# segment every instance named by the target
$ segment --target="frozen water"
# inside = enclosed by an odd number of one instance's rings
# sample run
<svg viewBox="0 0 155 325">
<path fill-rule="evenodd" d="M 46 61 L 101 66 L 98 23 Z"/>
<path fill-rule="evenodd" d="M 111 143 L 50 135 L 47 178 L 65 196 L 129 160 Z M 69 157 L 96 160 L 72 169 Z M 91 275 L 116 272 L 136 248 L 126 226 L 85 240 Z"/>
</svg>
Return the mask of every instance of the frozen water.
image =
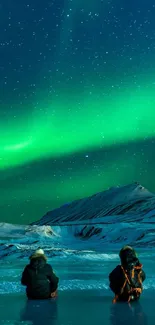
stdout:
<svg viewBox="0 0 155 325">
<path fill-rule="evenodd" d="M 155 293 L 154 270 L 155 272 L 154 260 L 155 252 L 148 250 L 144 251 L 140 249 L 139 255 L 147 275 L 147 279 L 144 286 L 144 291 L 139 304 L 137 303 L 133 304 L 131 309 L 125 304 L 119 304 L 115 306 L 111 303 L 113 295 L 108 288 L 108 274 L 118 262 L 118 255 L 116 251 L 108 252 L 103 254 L 97 253 L 93 255 L 85 254 L 85 257 L 73 256 L 66 259 L 57 257 L 49 260 L 60 279 L 59 297 L 54 301 L 33 301 L 28 302 L 25 296 L 25 288 L 20 285 L 20 278 L 22 270 L 26 261 L 19 260 L 15 264 L 15 261 L 1 262 L 0 275 L 0 324 L 25 324 L 46 325 L 51 324 L 72 325 L 87 324 L 92 325 L 97 324 L 114 325 L 123 324 L 130 325 L 136 322 L 137 325 L 144 324 L 154 325 L 154 307 Z"/>
</svg>

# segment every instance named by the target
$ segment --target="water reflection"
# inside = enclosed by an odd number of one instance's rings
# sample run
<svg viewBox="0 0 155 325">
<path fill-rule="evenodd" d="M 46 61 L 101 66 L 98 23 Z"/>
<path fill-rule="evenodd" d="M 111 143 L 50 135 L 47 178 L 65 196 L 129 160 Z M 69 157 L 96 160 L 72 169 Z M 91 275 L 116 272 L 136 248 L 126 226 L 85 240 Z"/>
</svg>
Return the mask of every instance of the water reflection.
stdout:
<svg viewBox="0 0 155 325">
<path fill-rule="evenodd" d="M 134 324 L 139 325 L 148 325 L 147 317 L 142 308 L 141 304 L 138 302 L 134 302 L 130 305 L 127 303 L 119 303 L 112 305 L 110 312 L 110 321 L 111 325 L 130 325 Z"/>
<path fill-rule="evenodd" d="M 27 300 L 26 304 L 21 314 L 20 320 L 26 322 L 31 322 L 31 324 L 36 325 L 55 325 L 57 320 L 57 300 L 51 300 L 39 301 Z"/>
</svg>

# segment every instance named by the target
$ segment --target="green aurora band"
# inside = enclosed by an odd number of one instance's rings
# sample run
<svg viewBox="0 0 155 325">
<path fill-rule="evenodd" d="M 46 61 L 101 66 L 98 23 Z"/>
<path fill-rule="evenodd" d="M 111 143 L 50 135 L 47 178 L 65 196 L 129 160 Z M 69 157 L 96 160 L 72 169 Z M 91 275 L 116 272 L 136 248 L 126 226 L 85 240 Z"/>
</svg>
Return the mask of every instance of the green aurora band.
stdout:
<svg viewBox="0 0 155 325">
<path fill-rule="evenodd" d="M 18 1 L 18 10 L 15 4 L 2 5 L 1 11 L 3 18 L 1 22 L 1 43 L 2 57 L 0 67 L 1 78 L 0 119 L 0 172 L 1 222 L 27 224 L 40 218 L 48 211 L 58 207 L 65 203 L 103 191 L 113 186 L 120 186 L 137 181 L 154 193 L 155 189 L 154 177 L 155 145 L 155 82 L 154 78 L 155 70 L 154 58 L 155 54 L 155 35 L 154 4 L 150 2 L 95 0 L 86 1 L 80 0 L 69 1 L 41 2 L 39 6 L 37 1 L 33 0 L 27 5 L 22 1 Z"/>
<path fill-rule="evenodd" d="M 125 91 L 120 96 L 116 95 L 112 98 L 104 97 L 97 100 L 97 95 L 91 94 L 81 98 L 80 105 L 70 101 L 70 99 L 48 103 L 48 108 L 46 102 L 40 102 L 40 109 L 28 118 L 22 117 L 14 121 L 10 126 L 3 124 L 0 125 L 0 135 L 1 139 L 0 146 L 0 169 L 6 169 L 12 167 L 19 166 L 38 159 L 50 157 L 54 158 L 66 156 L 76 152 L 85 151 L 99 147 L 108 147 L 148 138 L 152 138 L 155 134 L 154 119 L 155 121 L 155 102 L 154 87 L 150 90 L 142 88 L 135 90 Z"/>
</svg>

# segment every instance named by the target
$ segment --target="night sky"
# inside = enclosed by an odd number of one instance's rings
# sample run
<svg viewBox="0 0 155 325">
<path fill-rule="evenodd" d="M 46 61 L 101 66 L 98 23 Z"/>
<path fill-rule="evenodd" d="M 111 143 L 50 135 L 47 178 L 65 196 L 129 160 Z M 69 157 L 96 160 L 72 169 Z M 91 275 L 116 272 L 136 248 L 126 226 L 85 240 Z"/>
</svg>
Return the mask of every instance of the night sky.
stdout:
<svg viewBox="0 0 155 325">
<path fill-rule="evenodd" d="M 155 5 L 154 0 L 118 0 L 57 0 L 53 1 L 47 0 L 42 1 L 34 0 L 1 0 L 0 5 L 0 159 L 0 221 L 5 222 L 25 224 L 37 220 L 50 210 L 73 200 L 87 196 L 106 189 L 112 186 L 121 185 L 138 181 L 151 191 L 155 191 L 155 29 Z"/>
</svg>

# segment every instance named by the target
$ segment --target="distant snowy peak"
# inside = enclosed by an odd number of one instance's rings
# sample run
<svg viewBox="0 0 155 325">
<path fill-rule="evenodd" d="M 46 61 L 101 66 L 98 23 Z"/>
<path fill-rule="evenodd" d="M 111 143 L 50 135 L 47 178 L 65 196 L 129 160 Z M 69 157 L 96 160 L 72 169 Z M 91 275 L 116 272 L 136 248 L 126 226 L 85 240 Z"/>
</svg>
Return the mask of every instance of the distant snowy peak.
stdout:
<svg viewBox="0 0 155 325">
<path fill-rule="evenodd" d="M 123 245 L 132 245 L 136 247 L 155 247 L 155 195 L 151 193 L 142 186 L 138 184 L 132 184 L 127 186 L 112 188 L 108 190 L 83 199 L 68 203 L 59 208 L 47 213 L 41 220 L 36 222 L 32 225 L 13 225 L 4 223 L 0 223 L 0 260 L 8 259 L 10 261 L 14 258 L 27 258 L 33 251 L 39 247 L 43 248 L 48 257 L 60 257 L 65 258 L 71 256 L 79 256 L 84 253 L 84 250 L 89 250 L 97 252 L 103 251 L 103 247 L 119 248 Z"/>
<path fill-rule="evenodd" d="M 121 187 L 110 188 L 109 190 L 98 193 L 90 197 L 74 201 L 68 204 L 66 204 L 57 209 L 53 210 L 49 212 L 38 221 L 35 222 L 31 225 L 64 225 L 71 224 L 69 225 L 81 224 L 86 225 L 94 223 L 103 223 L 105 218 L 106 217 L 111 216 L 124 215 L 124 220 L 127 215 L 141 216 L 141 217 L 155 209 L 155 194 L 151 193 L 141 185 L 136 183 Z"/>
</svg>

